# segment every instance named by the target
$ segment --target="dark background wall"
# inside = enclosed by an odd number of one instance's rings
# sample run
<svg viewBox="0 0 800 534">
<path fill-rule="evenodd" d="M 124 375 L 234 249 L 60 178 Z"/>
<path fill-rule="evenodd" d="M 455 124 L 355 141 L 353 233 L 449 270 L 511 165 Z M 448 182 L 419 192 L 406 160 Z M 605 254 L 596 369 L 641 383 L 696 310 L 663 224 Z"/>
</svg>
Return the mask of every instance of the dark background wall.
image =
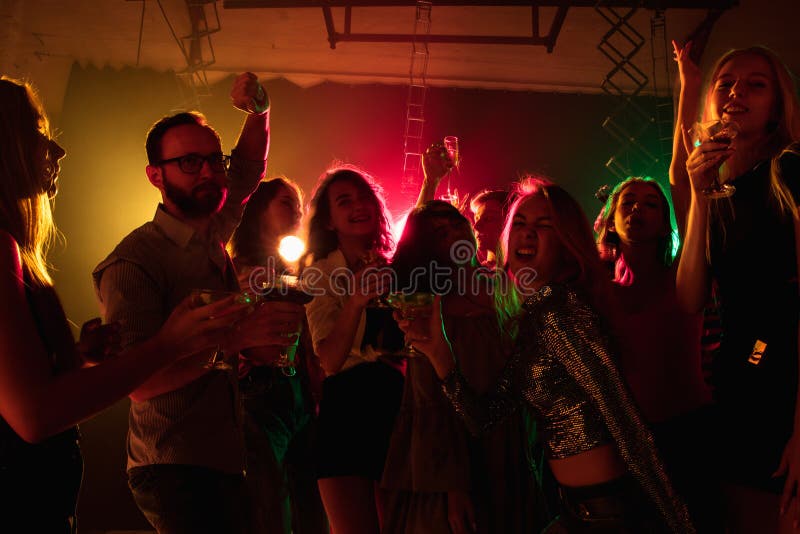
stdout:
<svg viewBox="0 0 800 534">
<path fill-rule="evenodd" d="M 174 75 L 141 70 L 100 70 L 76 65 L 72 71 L 63 110 L 56 125 L 62 133 L 59 140 L 69 153 L 63 163 L 55 218 L 67 241 L 52 254 L 57 286 L 69 317 L 78 326 L 98 313 L 90 276 L 92 269 L 128 232 L 152 218 L 160 194 L 146 181 L 144 140 L 147 129 L 157 119 L 176 110 L 182 98 Z M 604 96 L 430 88 L 427 95 L 425 136 L 430 142 L 449 134 L 459 136 L 463 166 L 449 183 L 463 195 L 488 186 L 504 186 L 528 171 L 548 175 L 575 195 L 593 220 L 600 206 L 592 195 L 600 184 L 615 182 L 603 165 L 619 146 L 600 127 L 604 119 L 617 105 L 617 100 Z M 268 170 L 269 177 L 283 174 L 299 182 L 308 195 L 320 174 L 334 159 L 357 164 L 373 174 L 386 189 L 389 205 L 396 217 L 410 207 L 411 199 L 400 195 L 406 91 L 402 86 L 324 84 L 304 90 L 282 79 L 264 83 L 272 100 L 272 140 Z M 125 438 L 128 404 L 126 399 L 82 426 L 86 468 L 80 510 L 82 531 L 146 527 L 125 486 Z M 230 151 L 244 116 L 230 106 L 228 95 L 231 78 L 214 87 L 213 96 L 203 100 L 202 110 L 223 137 L 223 150 Z"/>
</svg>

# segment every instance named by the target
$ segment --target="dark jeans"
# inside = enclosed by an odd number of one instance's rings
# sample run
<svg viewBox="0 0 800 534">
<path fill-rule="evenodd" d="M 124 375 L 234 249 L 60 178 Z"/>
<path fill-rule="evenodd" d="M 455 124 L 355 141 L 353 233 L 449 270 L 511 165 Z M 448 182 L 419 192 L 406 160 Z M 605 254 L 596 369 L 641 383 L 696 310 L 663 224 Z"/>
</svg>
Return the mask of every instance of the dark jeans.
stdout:
<svg viewBox="0 0 800 534">
<path fill-rule="evenodd" d="M 240 534 L 249 533 L 249 504 L 243 475 L 227 474 L 199 466 L 173 465 L 164 465 L 139 466 L 128 471 L 129 483 L 135 502 L 147 519 L 160 534 L 217 534 L 221 533 Z"/>
</svg>

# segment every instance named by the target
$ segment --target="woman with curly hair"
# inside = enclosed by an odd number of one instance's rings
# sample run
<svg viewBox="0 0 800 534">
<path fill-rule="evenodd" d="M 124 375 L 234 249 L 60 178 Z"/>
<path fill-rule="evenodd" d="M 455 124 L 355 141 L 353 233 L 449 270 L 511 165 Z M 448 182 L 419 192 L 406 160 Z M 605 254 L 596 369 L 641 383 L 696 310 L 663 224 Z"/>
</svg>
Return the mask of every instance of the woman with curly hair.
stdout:
<svg viewBox="0 0 800 534">
<path fill-rule="evenodd" d="M 391 432 L 402 394 L 403 376 L 399 370 L 380 359 L 380 348 L 375 341 L 375 326 L 367 309 L 371 301 L 388 289 L 374 271 L 391 254 L 393 243 L 387 212 L 378 186 L 368 174 L 353 167 L 336 167 L 324 173 L 313 195 L 308 230 L 308 253 L 313 263 L 303 271 L 303 279 L 316 295 L 307 306 L 307 316 L 315 352 L 327 377 L 324 381 L 319 411 L 317 445 L 319 486 L 324 506 L 334 532 L 379 533 L 382 495 L 377 484 L 381 477 Z"/>
</svg>

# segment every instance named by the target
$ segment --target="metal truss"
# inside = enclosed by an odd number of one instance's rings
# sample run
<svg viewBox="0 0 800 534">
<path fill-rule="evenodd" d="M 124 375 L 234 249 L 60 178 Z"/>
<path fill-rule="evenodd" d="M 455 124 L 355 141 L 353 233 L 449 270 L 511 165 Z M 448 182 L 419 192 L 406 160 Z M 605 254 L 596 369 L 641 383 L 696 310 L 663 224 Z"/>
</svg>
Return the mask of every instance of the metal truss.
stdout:
<svg viewBox="0 0 800 534">
<path fill-rule="evenodd" d="M 658 157 L 645 147 L 641 141 L 641 137 L 653 121 L 652 115 L 634 100 L 649 83 L 649 77 L 631 61 L 646 43 L 645 38 L 630 24 L 630 20 L 638 11 L 637 7 L 619 9 L 602 4 L 595 6 L 596 11 L 612 26 L 601 39 L 598 48 L 614 65 L 601 83 L 601 88 L 605 93 L 618 98 L 619 103 L 615 110 L 604 120 L 602 127 L 621 144 L 621 148 L 604 164 L 619 180 L 633 174 L 631 159 L 636 156 L 649 168 Z"/>
<path fill-rule="evenodd" d="M 671 157 L 674 125 L 673 96 L 671 90 L 662 91 L 662 87 L 670 88 L 670 45 L 667 38 L 665 12 L 663 8 L 654 10 L 650 20 L 651 70 L 652 80 L 631 62 L 647 41 L 629 22 L 638 10 L 637 6 L 621 9 L 610 6 L 614 2 L 601 0 L 594 8 L 608 22 L 611 28 L 601 39 L 598 49 L 614 64 L 600 85 L 604 92 L 618 98 L 619 104 L 601 125 L 620 145 L 617 151 L 604 165 L 618 180 L 634 175 L 648 175 L 662 179 L 667 176 Z M 701 51 L 715 22 L 724 10 L 712 8 L 694 34 L 706 37 L 698 42 Z M 652 81 L 653 92 L 652 100 L 637 98 Z M 650 142 L 655 136 L 657 144 L 651 147 Z"/>
<path fill-rule="evenodd" d="M 601 83 L 602 91 L 619 99 L 618 107 L 603 121 L 603 128 L 620 143 L 620 149 L 606 162 L 606 168 L 619 179 L 635 174 L 666 174 L 671 152 L 673 112 L 670 97 L 658 93 L 663 84 L 660 76 L 669 76 L 669 56 L 664 13 L 668 8 L 707 9 L 716 14 L 739 4 L 737 0 L 499 0 L 492 2 L 477 0 L 432 0 L 436 6 L 482 6 L 493 7 L 510 6 L 531 7 L 532 34 L 526 37 L 510 36 L 444 35 L 426 34 L 424 53 L 417 64 L 419 19 L 412 34 L 375 34 L 355 33 L 351 32 L 353 7 L 365 8 L 417 6 L 419 16 L 419 1 L 409 0 L 222 0 L 225 8 L 322 8 L 329 42 L 333 50 L 339 42 L 411 42 L 413 47 L 410 85 L 404 145 L 404 185 L 419 175 L 418 165 L 422 130 L 428 43 L 543 45 L 552 53 L 569 7 L 593 8 L 609 23 L 610 29 L 601 39 L 597 49 L 614 65 Z M 651 110 L 640 96 L 651 80 L 632 60 L 647 41 L 629 21 L 640 9 L 655 10 L 651 20 L 651 36 L 652 80 L 655 85 L 655 109 Z M 539 33 L 539 7 L 557 7 L 556 13 L 546 36 Z M 643 137 L 652 126 L 657 129 L 659 147 L 653 151 L 645 145 Z M 344 8 L 344 32 L 337 32 L 331 9 L 335 7 Z M 422 65 L 422 76 L 415 78 L 415 68 Z"/>
<path fill-rule="evenodd" d="M 186 62 L 186 67 L 176 72 L 183 94 L 184 106 L 196 109 L 200 108 L 200 99 L 211 95 L 207 74 L 207 68 L 216 62 L 211 36 L 221 30 L 221 26 L 217 6 L 217 0 L 185 0 L 192 31 L 188 35 L 178 36 L 162 4 L 161 0 L 157 0 L 158 5 L 174 39 L 179 47 Z"/>
<path fill-rule="evenodd" d="M 659 146 L 654 165 L 658 178 L 667 177 L 672 154 L 674 123 L 674 116 L 671 83 L 672 79 L 669 66 L 671 62 L 670 45 L 667 37 L 665 12 L 657 9 L 651 19 L 651 37 L 652 75 L 655 103 L 655 123 Z M 662 90 L 665 86 L 667 90 Z"/>
</svg>

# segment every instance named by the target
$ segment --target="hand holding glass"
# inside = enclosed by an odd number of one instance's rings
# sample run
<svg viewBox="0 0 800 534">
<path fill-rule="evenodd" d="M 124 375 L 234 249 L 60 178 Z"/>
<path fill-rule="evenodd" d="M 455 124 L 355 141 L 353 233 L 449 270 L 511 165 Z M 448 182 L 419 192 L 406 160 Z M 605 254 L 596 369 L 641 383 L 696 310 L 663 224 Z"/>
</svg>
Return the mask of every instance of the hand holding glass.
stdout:
<svg viewBox="0 0 800 534">
<path fill-rule="evenodd" d="M 302 288 L 298 278 L 292 275 L 282 275 L 271 280 L 262 282 L 259 292 L 259 299 L 283 302 L 290 302 L 303 305 L 311 301 L 313 297 Z M 273 364 L 276 367 L 280 367 L 284 375 L 293 377 L 296 373 L 295 364 L 295 359 L 303 324 L 297 323 L 295 331 L 283 332 L 288 338 L 295 337 L 294 341 L 283 348 L 279 357 Z"/>
<path fill-rule="evenodd" d="M 725 144 L 729 146 L 739 132 L 739 125 L 733 121 L 721 119 L 707 122 L 699 122 L 694 125 L 691 130 L 692 138 L 694 147 L 698 147 L 705 143 L 711 142 Z M 715 169 L 712 182 L 709 186 L 702 191 L 703 195 L 711 199 L 716 199 L 730 197 L 735 193 L 735 186 L 727 183 L 720 183 L 719 178 L 719 169 Z"/>
<path fill-rule="evenodd" d="M 391 293 L 386 297 L 386 301 L 390 306 L 399 311 L 402 319 L 411 322 L 419 318 L 428 318 L 431 316 L 434 297 L 433 293 L 421 292 L 407 294 L 401 293 Z M 414 348 L 412 344 L 407 342 L 401 353 L 409 357 L 415 357 L 419 354 Z"/>
<path fill-rule="evenodd" d="M 235 297 L 235 302 L 239 304 L 251 304 L 255 302 L 254 296 L 246 292 L 237 292 L 221 290 L 201 289 L 197 289 L 192 292 L 192 302 L 194 307 L 199 307 L 223 300 L 230 297 Z M 218 345 L 211 357 L 204 365 L 204 368 L 218 370 L 229 370 L 233 367 L 226 362 L 224 352 L 221 346 Z"/>
</svg>

